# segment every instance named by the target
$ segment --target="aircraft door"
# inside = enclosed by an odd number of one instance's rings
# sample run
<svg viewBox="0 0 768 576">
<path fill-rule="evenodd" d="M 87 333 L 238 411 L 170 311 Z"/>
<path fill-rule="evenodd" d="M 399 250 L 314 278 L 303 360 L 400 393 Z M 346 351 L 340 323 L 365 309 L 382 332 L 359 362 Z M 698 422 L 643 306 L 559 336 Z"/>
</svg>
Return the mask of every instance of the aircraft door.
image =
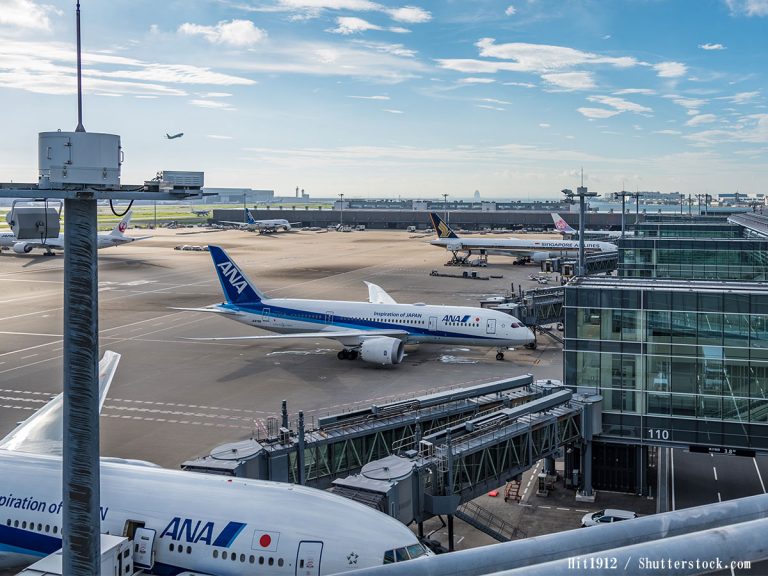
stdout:
<svg viewBox="0 0 768 576">
<path fill-rule="evenodd" d="M 334 320 L 334 313 L 331 311 L 327 311 L 325 314 L 325 323 L 329 325 L 333 324 Z"/>
<path fill-rule="evenodd" d="M 429 318 L 429 331 L 437 331 L 437 317 L 432 316 L 430 317 Z"/>
<path fill-rule="evenodd" d="M 494 319 L 488 319 L 487 322 L 486 329 L 486 333 L 489 334 L 495 334 L 496 332 L 496 320 Z"/>
<path fill-rule="evenodd" d="M 320 565 L 323 543 L 318 541 L 301 541 L 299 545 L 296 564 L 296 576 L 319 576 L 320 572 Z"/>
<path fill-rule="evenodd" d="M 154 543 L 156 535 L 156 530 L 141 527 L 135 529 L 133 541 L 134 545 L 134 551 L 133 558 L 135 567 L 147 570 L 151 570 L 154 564 Z"/>
</svg>

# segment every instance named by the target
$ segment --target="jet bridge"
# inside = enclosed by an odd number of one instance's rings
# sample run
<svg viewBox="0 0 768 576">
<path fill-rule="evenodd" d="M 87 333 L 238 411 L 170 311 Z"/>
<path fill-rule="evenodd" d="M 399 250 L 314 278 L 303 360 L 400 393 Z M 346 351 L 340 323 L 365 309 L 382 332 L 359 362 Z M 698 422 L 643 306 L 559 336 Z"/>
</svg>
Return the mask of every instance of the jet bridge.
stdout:
<svg viewBox="0 0 768 576">
<path fill-rule="evenodd" d="M 286 409 L 279 427 L 277 418 L 270 418 L 266 435 L 216 447 L 209 455 L 182 463 L 184 470 L 304 484 L 321 488 L 328 487 L 335 478 L 359 472 L 368 463 L 387 456 L 414 442 L 414 438 L 463 422 L 502 408 L 511 408 L 541 396 L 541 391 L 533 387 L 533 376 L 529 374 L 464 388 L 458 388 L 319 418 L 316 427 L 305 430 L 301 420 L 293 429 L 289 428 Z"/>
</svg>

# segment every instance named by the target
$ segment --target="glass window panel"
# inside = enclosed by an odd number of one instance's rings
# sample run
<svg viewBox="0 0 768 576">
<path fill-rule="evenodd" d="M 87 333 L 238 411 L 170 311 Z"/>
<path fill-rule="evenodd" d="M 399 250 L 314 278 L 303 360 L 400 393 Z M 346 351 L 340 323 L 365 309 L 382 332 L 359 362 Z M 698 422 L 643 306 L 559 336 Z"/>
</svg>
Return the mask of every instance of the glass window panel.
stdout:
<svg viewBox="0 0 768 576">
<path fill-rule="evenodd" d="M 671 372 L 670 385 L 672 393 L 694 393 L 696 390 L 696 359 L 692 358 L 677 358 L 673 356 L 671 359 Z"/>
<path fill-rule="evenodd" d="M 726 397 L 723 400 L 723 419 L 741 422 L 747 422 L 749 419 L 749 400 L 740 398 Z"/>
<path fill-rule="evenodd" d="M 646 411 L 648 414 L 669 415 L 670 413 L 670 394 L 661 394 L 647 393 L 647 407 Z"/>
<path fill-rule="evenodd" d="M 699 396 L 697 406 L 697 417 L 704 418 L 720 420 L 722 417 L 721 407 L 722 399 L 719 397 L 703 396 Z"/>
<path fill-rule="evenodd" d="M 672 415 L 679 416 L 684 416 L 695 417 L 695 403 L 696 397 L 692 395 L 671 394 L 671 401 Z"/>
<path fill-rule="evenodd" d="M 750 400 L 750 422 L 759 422 L 763 423 L 768 422 L 768 400 Z"/>
<path fill-rule="evenodd" d="M 722 314 L 702 313 L 697 315 L 698 325 L 698 344 L 709 344 L 718 346 L 722 345 Z"/>
<path fill-rule="evenodd" d="M 647 361 L 646 378 L 646 389 L 650 391 L 659 392 L 667 392 L 670 390 L 671 364 L 669 357 L 657 356 L 650 356 L 645 360 Z"/>
<path fill-rule="evenodd" d="M 662 342 L 667 343 L 671 341 L 670 324 L 670 312 L 666 311 L 650 311 L 646 313 L 647 323 L 647 342 Z"/>
</svg>

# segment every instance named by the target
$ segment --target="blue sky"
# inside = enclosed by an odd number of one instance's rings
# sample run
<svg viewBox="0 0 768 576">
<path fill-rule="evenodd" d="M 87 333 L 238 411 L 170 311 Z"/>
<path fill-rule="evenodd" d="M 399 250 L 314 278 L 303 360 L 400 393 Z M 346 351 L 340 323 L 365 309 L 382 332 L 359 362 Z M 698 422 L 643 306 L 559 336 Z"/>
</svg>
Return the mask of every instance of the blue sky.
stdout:
<svg viewBox="0 0 768 576">
<path fill-rule="evenodd" d="M 124 150 L 123 183 L 141 182 L 163 169 L 205 170 L 207 185 L 274 189 L 279 195 L 292 195 L 297 185 L 315 196 L 466 197 L 479 190 L 483 198 L 559 197 L 561 188 L 577 186 L 582 166 L 588 187 L 602 194 L 621 189 L 714 194 L 725 192 L 768 193 L 768 0 L 402 0 L 111 0 L 107 2 L 82 1 L 84 65 L 84 125 L 88 131 L 120 134 Z M 37 180 L 37 132 L 76 127 L 74 60 L 74 1 L 0 0 L 0 101 L 4 114 L 0 153 L 0 182 Z M 184 132 L 184 138 L 165 140 L 165 133 Z"/>
</svg>

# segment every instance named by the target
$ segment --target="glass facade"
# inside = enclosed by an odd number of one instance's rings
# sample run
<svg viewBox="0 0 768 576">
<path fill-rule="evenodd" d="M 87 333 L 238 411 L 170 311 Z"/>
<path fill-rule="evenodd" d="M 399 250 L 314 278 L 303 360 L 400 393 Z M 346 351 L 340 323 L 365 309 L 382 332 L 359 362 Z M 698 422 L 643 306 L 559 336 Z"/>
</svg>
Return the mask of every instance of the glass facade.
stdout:
<svg viewBox="0 0 768 576">
<path fill-rule="evenodd" d="M 636 232 L 636 236 L 645 237 L 674 237 L 697 238 L 744 238 L 744 231 L 743 227 L 736 225 L 724 223 L 690 223 L 677 221 L 673 223 L 669 222 L 643 222 L 633 227 Z"/>
<path fill-rule="evenodd" d="M 619 276 L 631 278 L 664 278 L 762 281 L 768 279 L 768 240 L 748 239 L 730 239 L 725 242 L 716 238 L 672 238 L 628 237 L 619 241 Z"/>
<path fill-rule="evenodd" d="M 566 287 L 565 381 L 568 386 L 597 388 L 603 397 L 603 435 L 694 444 L 768 449 L 768 285 L 756 283 L 642 281 L 619 278 L 582 278 Z"/>
</svg>

